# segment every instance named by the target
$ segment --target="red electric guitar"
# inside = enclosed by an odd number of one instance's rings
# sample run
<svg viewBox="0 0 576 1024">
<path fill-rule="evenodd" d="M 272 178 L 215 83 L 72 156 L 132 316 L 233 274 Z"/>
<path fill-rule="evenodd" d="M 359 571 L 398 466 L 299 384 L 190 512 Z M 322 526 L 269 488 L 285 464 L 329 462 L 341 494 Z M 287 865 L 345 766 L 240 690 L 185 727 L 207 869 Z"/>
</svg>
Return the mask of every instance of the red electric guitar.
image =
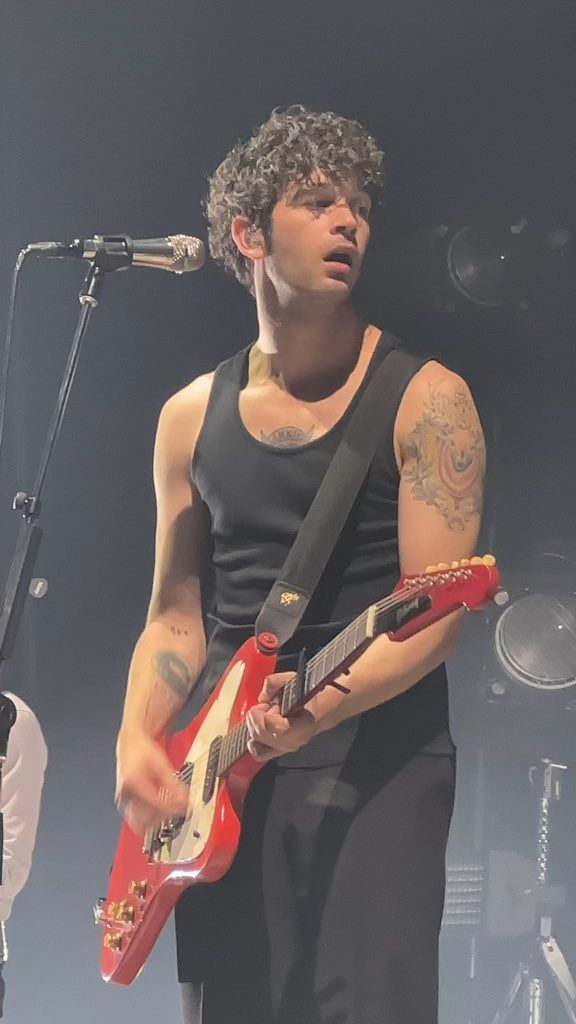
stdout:
<svg viewBox="0 0 576 1024">
<path fill-rule="evenodd" d="M 248 734 L 244 719 L 249 708 L 256 704 L 266 676 L 274 672 L 276 661 L 276 638 L 265 633 L 256 640 L 250 637 L 239 649 L 204 707 L 188 727 L 164 740 L 167 752 L 181 780 L 190 788 L 187 816 L 165 820 L 161 826 L 138 836 L 124 823 L 111 870 L 107 897 L 95 908 L 96 919 L 102 927 L 101 972 L 105 980 L 127 985 L 139 973 L 165 921 L 182 891 L 192 883 L 215 881 L 225 874 L 235 857 L 240 835 L 242 808 L 250 783 L 263 765 L 253 759 L 247 749 Z M 421 575 L 403 577 L 389 597 L 372 605 L 313 657 L 281 693 L 281 712 L 288 717 L 341 674 L 357 659 L 377 635 L 385 633 L 394 641 L 403 640 L 462 606 L 472 610 L 496 595 L 500 579 L 492 555 L 429 568 Z"/>
</svg>

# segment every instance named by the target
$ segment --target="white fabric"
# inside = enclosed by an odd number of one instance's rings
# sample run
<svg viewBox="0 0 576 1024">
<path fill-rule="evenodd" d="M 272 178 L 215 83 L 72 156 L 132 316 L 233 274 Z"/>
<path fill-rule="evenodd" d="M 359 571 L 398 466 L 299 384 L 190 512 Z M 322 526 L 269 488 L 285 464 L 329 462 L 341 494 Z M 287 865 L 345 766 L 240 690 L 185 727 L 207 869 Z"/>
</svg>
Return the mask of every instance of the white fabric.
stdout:
<svg viewBox="0 0 576 1024">
<path fill-rule="evenodd" d="M 14 694 L 5 692 L 16 706 L 17 717 L 9 735 L 6 760 L 2 771 L 2 789 L 0 800 L 4 830 L 2 883 L 0 887 L 0 921 L 5 921 L 9 918 L 14 898 L 26 883 L 30 870 L 39 816 L 40 800 L 47 760 L 47 749 L 38 720 L 27 704 Z"/>
</svg>

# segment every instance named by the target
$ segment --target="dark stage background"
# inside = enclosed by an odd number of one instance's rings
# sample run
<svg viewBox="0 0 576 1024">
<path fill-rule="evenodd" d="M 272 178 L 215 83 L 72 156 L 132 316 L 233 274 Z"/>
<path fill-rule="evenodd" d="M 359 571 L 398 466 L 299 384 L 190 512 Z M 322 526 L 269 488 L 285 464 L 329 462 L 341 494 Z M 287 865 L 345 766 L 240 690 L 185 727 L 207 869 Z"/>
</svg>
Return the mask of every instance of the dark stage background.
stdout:
<svg viewBox="0 0 576 1024">
<path fill-rule="evenodd" d="M 463 225 L 497 216 L 512 224 L 522 217 L 551 229 L 575 230 L 575 8 L 565 3 L 391 0 L 387 3 L 201 2 L 4 0 L 0 12 L 1 157 L 0 305 L 4 324 L 12 265 L 25 242 L 126 231 L 134 237 L 205 233 L 201 209 L 206 177 L 238 137 L 244 138 L 277 105 L 301 102 L 359 118 L 378 135 L 389 156 L 390 182 L 386 209 L 378 219 L 360 300 L 374 320 L 395 329 L 420 351 L 432 351 L 468 378 L 485 424 L 491 452 L 484 546 L 493 548 L 516 587 L 534 558 L 544 550 L 575 558 L 574 274 L 569 259 L 542 277 L 526 308 L 495 315 L 473 306 L 450 314 L 424 309 L 393 247 L 407 232 L 432 223 Z M 29 603 L 18 653 L 2 679 L 35 707 L 48 740 L 49 766 L 35 861 L 29 884 L 16 903 L 11 921 L 6 1020 L 15 1024 L 177 1020 L 172 930 L 168 927 L 141 979 L 129 990 L 107 987 L 98 978 L 98 933 L 91 921 L 91 904 L 103 891 L 119 822 L 113 805 L 113 753 L 130 653 L 145 616 L 151 575 L 154 515 L 150 460 L 157 413 L 169 394 L 252 339 L 256 321 L 251 299 L 211 264 L 183 278 L 143 270 L 111 275 L 92 322 L 45 494 L 44 539 L 38 572 L 50 582 L 46 599 Z M 561 701 L 535 702 L 521 711 L 488 707 L 484 699 L 494 623 L 471 626 L 451 669 L 454 733 L 460 749 L 459 801 L 453 829 L 453 857 L 469 856 L 478 816 L 473 787 L 477 749 L 488 759 L 485 844 L 533 856 L 534 807 L 525 772 L 542 755 L 574 764 L 572 716 Z M 29 261 L 23 272 L 16 319 L 7 426 L 0 483 L 1 566 L 7 568 L 18 523 L 9 506 L 15 490 L 30 487 L 78 312 L 77 294 L 85 269 L 76 263 Z M 505 939 L 484 940 L 481 977 L 472 996 L 466 986 L 466 944 L 444 930 L 442 1018 L 445 1024 L 471 1019 L 474 999 L 484 1015 L 500 996 L 519 948 Z M 568 956 L 574 961 L 574 785 L 570 774 L 563 803 L 554 809 L 556 878 L 568 885 L 568 901 L 556 929 Z M 568 590 L 576 589 L 571 564 L 563 561 Z M 563 1019 L 552 1001 L 549 1021 Z"/>
</svg>

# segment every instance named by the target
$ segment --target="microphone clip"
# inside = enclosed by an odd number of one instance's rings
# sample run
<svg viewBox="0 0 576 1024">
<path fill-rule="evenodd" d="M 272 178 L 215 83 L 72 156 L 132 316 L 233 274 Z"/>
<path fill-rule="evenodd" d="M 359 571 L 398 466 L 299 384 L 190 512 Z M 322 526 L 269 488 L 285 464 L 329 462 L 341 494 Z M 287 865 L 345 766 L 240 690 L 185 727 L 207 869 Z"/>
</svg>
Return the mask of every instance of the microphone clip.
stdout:
<svg viewBox="0 0 576 1024">
<path fill-rule="evenodd" d="M 106 272 L 111 272 L 124 269 L 132 265 L 133 257 L 133 243 L 131 237 L 126 235 L 97 236 L 85 242 L 82 255 L 95 266 Z"/>
</svg>

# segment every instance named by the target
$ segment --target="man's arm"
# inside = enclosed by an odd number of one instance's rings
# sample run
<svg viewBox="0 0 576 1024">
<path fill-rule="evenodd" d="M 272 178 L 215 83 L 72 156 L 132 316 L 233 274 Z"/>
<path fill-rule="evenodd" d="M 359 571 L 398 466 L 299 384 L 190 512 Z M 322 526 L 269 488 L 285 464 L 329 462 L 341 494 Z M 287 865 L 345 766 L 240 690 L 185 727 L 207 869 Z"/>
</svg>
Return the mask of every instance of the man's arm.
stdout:
<svg viewBox="0 0 576 1024">
<path fill-rule="evenodd" d="M 397 416 L 395 442 L 400 471 L 398 522 L 400 566 L 402 575 L 421 572 L 427 565 L 469 557 L 474 553 L 480 526 L 485 468 L 485 448 L 481 425 L 468 387 L 462 379 L 439 364 L 429 363 L 415 376 L 406 391 Z M 312 700 L 290 727 L 274 707 L 267 712 L 251 714 L 253 743 L 251 752 L 265 760 L 274 755 L 264 748 L 295 749 L 317 732 L 327 730 L 342 721 L 382 703 L 407 690 L 444 661 L 454 648 L 461 612 L 456 612 L 403 642 L 392 642 L 386 635 L 378 637 L 352 667 L 342 681 L 351 693 L 344 695 L 329 686 Z M 262 702 L 272 700 L 280 682 L 279 675 L 263 690 Z"/>
<path fill-rule="evenodd" d="M 136 645 L 130 667 L 125 705 L 117 746 L 117 800 L 131 826 L 141 829 L 172 813 L 180 813 L 186 807 L 186 793 L 175 778 L 172 767 L 157 739 L 186 701 L 205 663 L 206 646 L 201 607 L 201 580 L 208 543 L 207 524 L 190 476 L 190 460 L 203 418 L 212 378 L 203 376 L 167 401 L 160 415 L 154 453 L 154 478 L 157 502 L 157 517 L 154 578 L 146 626 Z"/>
<path fill-rule="evenodd" d="M 396 445 L 400 466 L 398 525 L 400 568 L 402 574 L 419 573 L 428 565 L 470 557 L 475 551 L 480 527 L 486 459 L 483 432 L 468 386 L 461 378 L 437 363 L 428 363 L 413 379 L 401 404 L 397 420 Z M 343 719 L 386 701 L 411 687 L 445 660 L 455 647 L 462 612 L 456 612 L 401 643 L 392 642 L 387 636 L 378 637 L 353 667 L 345 682 L 352 692 L 336 701 L 330 688 L 319 696 L 317 715 L 317 731 L 323 731 Z"/>
<path fill-rule="evenodd" d="M 40 809 L 40 801 L 47 760 L 47 749 L 38 720 L 31 710 L 19 700 L 17 707 L 17 718 L 8 738 L 7 757 L 3 772 L 0 808 L 3 814 L 4 841 L 3 846 L 3 874 L 0 889 L 0 920 L 6 921 L 10 913 L 13 899 L 25 885 L 30 871 Z"/>
</svg>

